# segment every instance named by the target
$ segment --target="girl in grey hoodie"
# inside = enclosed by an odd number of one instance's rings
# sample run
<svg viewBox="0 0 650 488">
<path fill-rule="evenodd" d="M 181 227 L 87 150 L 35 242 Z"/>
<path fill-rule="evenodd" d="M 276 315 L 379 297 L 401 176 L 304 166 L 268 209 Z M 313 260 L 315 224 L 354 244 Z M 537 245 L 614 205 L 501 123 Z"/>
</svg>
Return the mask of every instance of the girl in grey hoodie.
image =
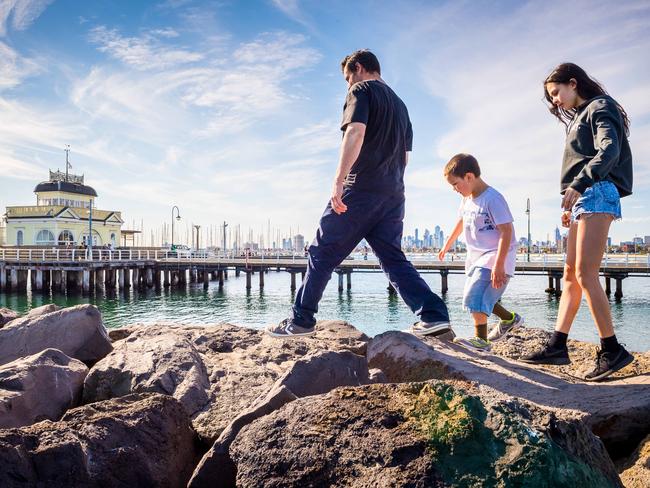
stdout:
<svg viewBox="0 0 650 488">
<path fill-rule="evenodd" d="M 567 135 L 561 174 L 561 189 L 562 225 L 569 229 L 565 269 L 564 274 L 565 286 L 561 296 L 554 334 L 544 348 L 520 359 L 525 362 L 537 364 L 566 364 L 570 362 L 566 341 L 584 292 L 600 337 L 601 349 L 597 352 L 595 368 L 584 377 L 589 381 L 599 381 L 631 363 L 634 358 L 617 340 L 614 331 L 609 303 L 599 280 L 599 270 L 605 249 L 611 221 L 621 218 L 620 198 L 632 194 L 632 157 L 628 141 L 629 121 L 625 110 L 594 80 L 580 67 L 572 63 L 562 63 L 544 80 L 544 95 L 551 113 L 565 125 Z"/>
</svg>

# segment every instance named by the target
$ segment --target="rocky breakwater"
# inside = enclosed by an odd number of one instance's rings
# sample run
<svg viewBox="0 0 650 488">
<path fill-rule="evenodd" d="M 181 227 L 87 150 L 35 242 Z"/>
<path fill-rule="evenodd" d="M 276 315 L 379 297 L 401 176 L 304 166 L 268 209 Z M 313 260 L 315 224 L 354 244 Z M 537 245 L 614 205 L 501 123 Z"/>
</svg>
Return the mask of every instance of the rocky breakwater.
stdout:
<svg viewBox="0 0 650 488">
<path fill-rule="evenodd" d="M 261 331 L 230 325 L 133 324 L 107 332 L 95 307 L 81 306 L 63 310 L 44 309 L 9 321 L 0 332 L 0 486 L 148 486 L 191 487 L 388 486 L 527 487 L 586 486 L 594 487 L 647 486 L 647 436 L 650 432 L 650 354 L 639 354 L 636 362 L 603 384 L 584 384 L 579 377 L 593 346 L 570 341 L 573 367 L 531 367 L 516 362 L 516 357 L 546 338 L 545 331 L 524 329 L 494 347 L 494 354 L 476 354 L 441 339 L 420 339 L 397 330 L 369 338 L 344 321 L 318 322 L 315 337 L 281 341 L 267 337 Z"/>
</svg>

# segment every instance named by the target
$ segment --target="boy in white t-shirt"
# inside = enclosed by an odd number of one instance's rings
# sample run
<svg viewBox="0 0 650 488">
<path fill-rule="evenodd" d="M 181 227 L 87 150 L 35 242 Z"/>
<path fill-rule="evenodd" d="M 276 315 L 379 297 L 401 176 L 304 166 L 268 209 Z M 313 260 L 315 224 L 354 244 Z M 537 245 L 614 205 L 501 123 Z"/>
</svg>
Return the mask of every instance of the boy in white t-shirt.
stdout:
<svg viewBox="0 0 650 488">
<path fill-rule="evenodd" d="M 475 328 L 475 338 L 456 338 L 455 342 L 479 350 L 490 350 L 490 341 L 497 341 L 514 329 L 522 325 L 524 321 L 520 315 L 507 310 L 498 302 L 506 288 L 510 278 L 514 276 L 517 244 L 512 223 L 513 219 L 506 201 L 502 195 L 483 181 L 477 160 L 472 155 L 460 153 L 454 156 L 445 166 L 444 176 L 452 188 L 463 196 L 456 225 L 439 253 L 440 261 L 462 232 L 467 245 L 467 255 L 465 263 L 466 279 L 463 297 L 463 305 L 471 313 Z M 491 313 L 495 314 L 501 319 L 488 334 L 487 323 Z"/>
</svg>

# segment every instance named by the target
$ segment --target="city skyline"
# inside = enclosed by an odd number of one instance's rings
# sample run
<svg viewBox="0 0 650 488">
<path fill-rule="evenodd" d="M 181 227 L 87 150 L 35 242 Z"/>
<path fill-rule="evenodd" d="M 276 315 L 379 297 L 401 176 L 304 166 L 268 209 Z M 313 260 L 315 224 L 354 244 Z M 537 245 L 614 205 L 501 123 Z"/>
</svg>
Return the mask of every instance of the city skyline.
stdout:
<svg viewBox="0 0 650 488">
<path fill-rule="evenodd" d="M 614 223 L 610 234 L 615 243 L 650 233 L 650 68 L 645 60 L 650 44 L 646 28 L 650 6 L 643 1 L 612 2 L 545 2 L 543 10 L 534 2 L 507 1 L 491 4 L 401 2 L 399 11 L 363 2 L 359 5 L 373 29 L 359 29 L 341 1 L 323 3 L 280 0 L 235 3 L 185 0 L 116 4 L 62 0 L 4 0 L 0 9 L 0 207 L 33 204 L 33 189 L 52 170 L 65 169 L 64 145 L 71 144 L 72 171 L 85 174 L 87 183 L 99 192 L 98 205 L 123 211 L 126 229 L 145 227 L 145 239 L 168 223 L 172 205 L 180 206 L 185 226 L 200 225 L 205 229 L 226 221 L 258 236 L 268 223 L 286 237 L 299 227 L 308 242 L 315 233 L 319 217 L 329 197 L 341 138 L 338 124 L 346 89 L 339 67 L 340 58 L 355 49 L 368 46 L 379 55 L 385 79 L 407 103 L 414 128 L 414 148 L 406 174 L 407 209 L 404 229 L 426 228 L 433 219 L 448 233 L 457 217 L 459 199 L 442 177 L 442 168 L 451 155 L 461 151 L 476 154 L 486 180 L 505 196 L 513 213 L 516 236 L 527 236 L 526 199 L 531 199 L 531 235 L 545 237 L 559 223 L 559 176 L 564 131 L 542 104 L 542 80 L 557 63 L 569 60 L 582 65 L 625 107 L 632 121 L 630 141 L 635 161 L 635 194 L 623 200 L 623 221 Z M 573 29 L 575 17 L 581 18 L 581 29 Z"/>
</svg>

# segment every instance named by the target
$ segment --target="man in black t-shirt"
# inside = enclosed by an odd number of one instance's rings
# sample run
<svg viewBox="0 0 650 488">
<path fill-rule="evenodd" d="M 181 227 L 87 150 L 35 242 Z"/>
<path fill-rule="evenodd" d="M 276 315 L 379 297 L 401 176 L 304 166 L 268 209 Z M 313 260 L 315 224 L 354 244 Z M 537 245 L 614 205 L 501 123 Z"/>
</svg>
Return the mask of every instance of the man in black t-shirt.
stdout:
<svg viewBox="0 0 650 488">
<path fill-rule="evenodd" d="M 320 299 L 333 271 L 355 248 L 364 237 L 372 248 L 389 280 L 412 311 L 421 318 L 410 330 L 417 335 L 439 335 L 450 331 L 448 311 L 443 301 L 434 294 L 402 252 L 401 247 L 404 212 L 404 172 L 412 146 L 412 127 L 405 104 L 381 78 L 379 61 L 369 50 L 359 50 L 346 57 L 342 63 L 342 70 L 349 87 L 344 109 L 341 129 L 344 133 L 341 153 L 330 200 L 322 216 L 315 240 L 309 248 L 309 261 L 306 276 L 296 296 L 291 317 L 267 328 L 267 333 L 275 337 L 307 336 L 314 333 L 315 317 Z"/>
</svg>

